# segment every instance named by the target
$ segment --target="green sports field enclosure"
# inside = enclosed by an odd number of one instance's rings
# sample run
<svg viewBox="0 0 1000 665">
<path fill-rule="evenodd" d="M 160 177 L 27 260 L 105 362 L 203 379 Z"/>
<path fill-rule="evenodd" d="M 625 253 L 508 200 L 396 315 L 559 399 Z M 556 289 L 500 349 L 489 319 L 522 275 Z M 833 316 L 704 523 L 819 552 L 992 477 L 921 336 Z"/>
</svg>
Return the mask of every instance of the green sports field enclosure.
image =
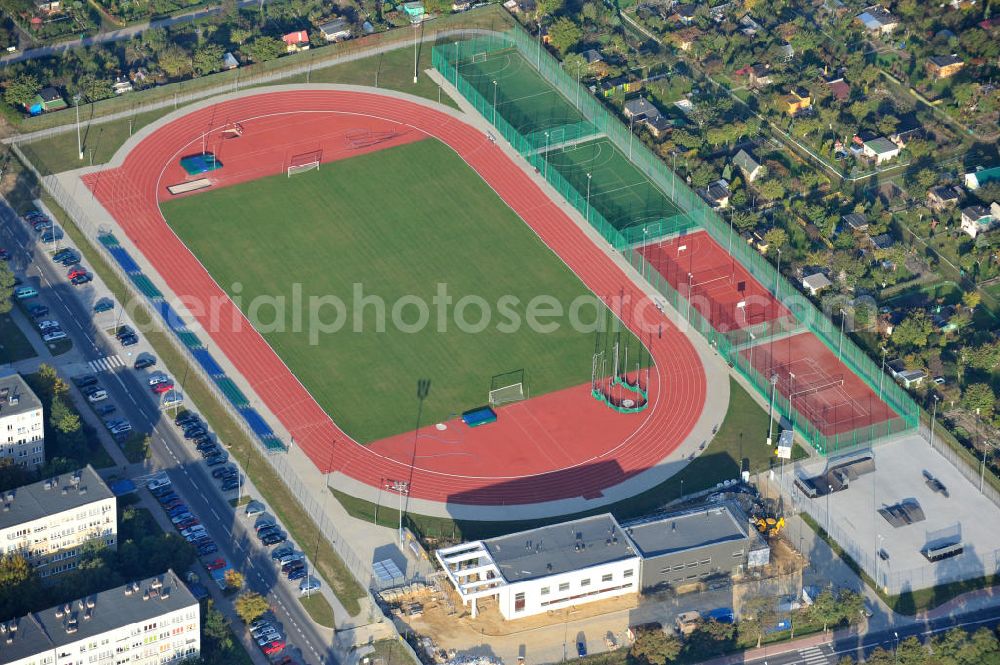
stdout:
<svg viewBox="0 0 1000 665">
<path fill-rule="evenodd" d="M 577 297 L 579 318 L 586 326 L 605 318 L 607 311 L 580 281 L 452 150 L 436 140 L 427 139 L 323 165 L 321 169 L 288 177 L 280 175 L 160 204 L 167 222 L 248 317 L 327 413 L 357 441 L 367 442 L 414 429 L 418 412 L 417 381 L 431 380 L 420 422 L 437 422 L 486 403 L 493 375 L 523 368 L 530 396 L 589 382 L 595 343 L 593 330 L 570 326 L 568 312 Z M 310 297 L 340 300 L 346 317 L 337 332 L 322 332 L 310 324 Z M 557 326 L 546 333 L 527 325 L 529 310 L 543 314 L 558 303 L 565 316 L 536 319 Z M 336 319 L 336 307 L 326 304 L 318 317 L 329 324 Z M 298 326 L 293 311 L 297 290 L 303 304 Z M 451 300 L 441 317 L 442 289 Z M 428 319 L 422 326 L 420 302 L 425 303 Z"/>
</svg>

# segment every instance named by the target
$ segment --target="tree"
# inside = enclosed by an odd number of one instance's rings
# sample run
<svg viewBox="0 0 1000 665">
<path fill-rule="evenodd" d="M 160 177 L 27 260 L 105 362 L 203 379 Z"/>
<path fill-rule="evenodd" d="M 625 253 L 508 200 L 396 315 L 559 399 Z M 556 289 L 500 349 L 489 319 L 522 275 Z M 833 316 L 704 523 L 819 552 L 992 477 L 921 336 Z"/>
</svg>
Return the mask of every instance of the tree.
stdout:
<svg viewBox="0 0 1000 665">
<path fill-rule="evenodd" d="M 248 592 L 238 596 L 234 604 L 237 613 L 244 622 L 248 624 L 252 622 L 267 612 L 270 608 L 266 599 L 256 592 Z"/>
<path fill-rule="evenodd" d="M 643 630 L 638 632 L 636 639 L 628 653 L 628 662 L 637 665 L 664 665 L 668 662 L 675 660 L 680 653 L 681 645 L 678 639 L 674 636 L 669 636 L 661 630 Z"/>
<path fill-rule="evenodd" d="M 891 339 L 896 347 L 902 349 L 920 349 L 927 345 L 929 337 L 933 330 L 933 324 L 925 311 L 917 310 L 908 315 L 901 323 L 894 328 Z"/>
<path fill-rule="evenodd" d="M 813 604 L 809 609 L 810 618 L 823 624 L 823 630 L 825 633 L 831 623 L 835 624 L 841 619 L 841 613 L 838 607 L 837 600 L 831 588 L 826 588 L 815 598 Z"/>
<path fill-rule="evenodd" d="M 544 16 L 553 16 L 561 12 L 565 4 L 565 0 L 539 0 L 536 5 L 536 17 L 540 18 Z"/>
<path fill-rule="evenodd" d="M 232 42 L 238 46 L 242 46 L 253 36 L 253 32 L 249 29 L 238 27 L 234 27 L 230 33 L 230 38 Z"/>
<path fill-rule="evenodd" d="M 775 623 L 776 615 L 775 598 L 768 596 L 760 596 L 751 599 L 744 605 L 741 615 L 741 619 L 738 625 L 738 629 L 741 635 L 748 640 L 754 640 L 759 649 L 765 631 Z"/>
<path fill-rule="evenodd" d="M 4 98 L 9 105 L 17 107 L 22 107 L 30 103 L 37 95 L 42 86 L 33 75 L 25 74 L 21 74 L 6 83 L 5 87 Z"/>
<path fill-rule="evenodd" d="M 783 198 L 785 194 L 785 189 L 782 183 L 776 179 L 768 179 L 759 184 L 757 187 L 759 194 L 764 198 L 773 201 Z"/>
<path fill-rule="evenodd" d="M 962 403 L 964 407 L 970 411 L 979 411 L 980 417 L 987 421 L 991 420 L 995 408 L 996 398 L 990 385 L 985 383 L 975 383 L 966 386 L 962 392 Z"/>
<path fill-rule="evenodd" d="M 205 75 L 213 73 L 220 70 L 222 63 L 222 59 L 224 52 L 222 46 L 215 44 L 207 44 L 197 49 L 193 59 L 193 65 L 194 71 L 200 75 Z"/>
<path fill-rule="evenodd" d="M 582 31 L 572 20 L 563 17 L 556 20 L 549 29 L 549 35 L 551 44 L 563 54 L 567 53 L 579 42 L 582 37 Z"/>
<path fill-rule="evenodd" d="M 256 38 L 247 48 L 246 51 L 250 58 L 255 62 L 263 62 L 273 60 L 286 52 L 286 45 L 282 41 L 272 37 L 264 36 Z"/>
<path fill-rule="evenodd" d="M 765 243 L 768 245 L 768 251 L 780 249 L 786 245 L 788 240 L 786 232 L 782 229 L 777 227 L 769 230 L 765 233 L 764 238 Z"/>
<path fill-rule="evenodd" d="M 734 211 L 732 214 L 732 220 L 734 227 L 740 231 L 749 231 L 755 228 L 759 221 L 759 215 L 756 214 L 749 211 Z"/>
<path fill-rule="evenodd" d="M 91 74 L 85 74 L 79 78 L 76 85 L 77 90 L 82 97 L 83 101 L 92 102 L 109 98 L 114 96 L 114 90 L 111 81 L 107 78 L 95 76 Z"/>
<path fill-rule="evenodd" d="M 234 569 L 230 568 L 225 571 L 224 577 L 227 588 L 237 591 L 240 590 L 244 585 L 244 577 L 241 573 Z"/>
<path fill-rule="evenodd" d="M 963 304 L 971 311 L 975 309 L 981 302 L 981 293 L 977 291 L 964 292 L 962 298 Z M 2 294 L 1 290 L 0 294 Z"/>
<path fill-rule="evenodd" d="M 12 297 L 14 288 L 15 276 L 9 265 L 6 261 L 0 261 L 0 314 L 5 314 L 11 311 L 12 307 Z"/>
<path fill-rule="evenodd" d="M 220 652 L 226 652 L 233 648 L 232 630 L 229 622 L 221 612 L 214 607 L 214 602 L 210 599 L 207 602 L 206 611 L 204 615 L 203 636 L 208 640 L 214 643 L 215 651 Z"/>
<path fill-rule="evenodd" d="M 852 624 L 859 622 L 863 616 L 864 606 L 864 599 L 861 594 L 853 590 L 845 589 L 839 592 L 837 600 L 842 619 L 847 621 L 847 623 Z"/>
<path fill-rule="evenodd" d="M 80 415 L 71 409 L 59 395 L 52 399 L 50 410 L 50 425 L 59 432 L 63 434 L 73 434 L 81 429 Z"/>
<path fill-rule="evenodd" d="M 179 78 L 192 72 L 192 61 L 189 53 L 179 45 L 171 43 L 164 48 L 159 54 L 157 60 L 159 65 L 167 76 L 171 78 Z"/>
</svg>

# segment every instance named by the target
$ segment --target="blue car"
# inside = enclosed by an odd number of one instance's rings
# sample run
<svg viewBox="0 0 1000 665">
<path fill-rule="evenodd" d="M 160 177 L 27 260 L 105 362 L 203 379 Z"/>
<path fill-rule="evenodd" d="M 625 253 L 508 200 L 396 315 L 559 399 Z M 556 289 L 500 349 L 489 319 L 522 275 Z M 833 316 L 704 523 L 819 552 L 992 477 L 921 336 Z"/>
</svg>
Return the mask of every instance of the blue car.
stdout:
<svg viewBox="0 0 1000 665">
<path fill-rule="evenodd" d="M 301 568 L 296 568 L 289 572 L 288 577 L 288 581 L 294 581 L 305 578 L 307 574 L 307 570 L 303 567 Z"/>
</svg>

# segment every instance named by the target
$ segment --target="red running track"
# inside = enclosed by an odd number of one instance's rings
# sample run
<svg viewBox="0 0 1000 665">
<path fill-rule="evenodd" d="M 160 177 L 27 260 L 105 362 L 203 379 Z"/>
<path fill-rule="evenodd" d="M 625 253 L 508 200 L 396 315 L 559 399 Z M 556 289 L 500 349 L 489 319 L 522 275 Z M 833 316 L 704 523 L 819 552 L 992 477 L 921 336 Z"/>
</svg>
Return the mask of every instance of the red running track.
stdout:
<svg viewBox="0 0 1000 665">
<path fill-rule="evenodd" d="M 86 176 L 85 182 L 178 298 L 204 303 L 221 302 L 218 320 L 203 312 L 192 312 L 203 328 L 321 471 L 335 470 L 376 487 L 386 478 L 409 479 L 411 496 L 434 501 L 486 505 L 524 504 L 583 496 L 593 497 L 665 459 L 687 438 L 706 405 L 706 377 L 699 358 L 689 340 L 656 309 L 630 280 L 512 160 L 479 130 L 451 116 L 411 101 L 370 93 L 320 90 L 257 94 L 196 110 L 154 132 L 130 151 L 121 167 Z M 345 139 L 344 128 L 398 132 L 396 137 L 370 149 L 432 135 L 455 150 L 596 294 L 614 294 L 638 305 L 625 308 L 625 322 L 647 342 L 656 367 L 650 382 L 651 408 L 639 415 L 618 415 L 590 398 L 585 386 L 563 390 L 502 409 L 498 424 L 469 430 L 453 422 L 443 433 L 431 428 L 364 447 L 356 443 L 333 422 L 252 326 L 218 326 L 218 321 L 244 321 L 241 313 L 167 225 L 157 203 L 168 195 L 165 188 L 184 179 L 176 164 L 180 156 L 200 151 L 203 139 L 226 166 L 210 175 L 220 186 L 283 172 L 289 156 L 320 142 L 324 161 L 357 154 Z M 246 127 L 243 137 L 225 142 L 214 135 L 234 120 Z M 553 423 L 550 414 L 559 414 L 562 427 Z"/>
</svg>

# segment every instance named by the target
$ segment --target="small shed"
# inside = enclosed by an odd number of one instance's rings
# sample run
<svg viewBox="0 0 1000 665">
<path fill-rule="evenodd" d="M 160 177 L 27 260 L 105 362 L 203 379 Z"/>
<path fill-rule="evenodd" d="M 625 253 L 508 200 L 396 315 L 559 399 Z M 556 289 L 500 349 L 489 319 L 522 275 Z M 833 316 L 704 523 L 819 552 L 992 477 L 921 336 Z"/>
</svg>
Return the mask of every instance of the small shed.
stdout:
<svg viewBox="0 0 1000 665">
<path fill-rule="evenodd" d="M 832 286 L 832 283 L 826 275 L 820 272 L 804 277 L 801 281 L 803 286 L 811 295 L 816 296 L 823 290 Z"/>
<path fill-rule="evenodd" d="M 32 115 L 38 115 L 44 112 L 48 112 L 55 111 L 67 108 L 67 104 L 57 89 L 53 87 L 46 87 L 41 89 L 34 99 L 30 103 L 25 105 L 26 110 Z"/>
<path fill-rule="evenodd" d="M 339 41 L 351 38 L 351 29 L 346 19 L 339 18 L 327 22 L 319 26 L 319 29 L 327 41 Z"/>
<path fill-rule="evenodd" d="M 239 67 L 239 62 L 235 56 L 231 52 L 227 52 L 222 56 L 223 66 L 223 70 L 228 70 L 235 69 Z"/>
</svg>

